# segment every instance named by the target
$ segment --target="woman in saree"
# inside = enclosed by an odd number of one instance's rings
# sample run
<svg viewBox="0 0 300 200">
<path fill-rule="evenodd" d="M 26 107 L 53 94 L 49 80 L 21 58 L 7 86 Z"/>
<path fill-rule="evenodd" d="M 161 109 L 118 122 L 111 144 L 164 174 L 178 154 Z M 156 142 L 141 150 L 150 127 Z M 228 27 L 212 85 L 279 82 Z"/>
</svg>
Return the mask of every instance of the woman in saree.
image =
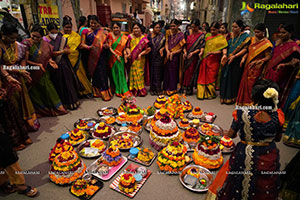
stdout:
<svg viewBox="0 0 300 200">
<path fill-rule="evenodd" d="M 165 40 L 165 36 L 161 31 L 161 23 L 157 22 L 156 21 L 153 25 L 153 33 L 148 35 L 149 45 L 151 47 L 151 51 L 148 58 L 150 71 L 150 94 L 153 95 L 158 95 L 162 94 L 162 88 L 163 72 L 164 58 Z"/>
<path fill-rule="evenodd" d="M 114 83 L 116 96 L 121 97 L 130 95 L 130 93 L 128 89 L 127 83 L 125 75 L 125 67 L 124 54 L 126 54 L 126 50 L 125 52 L 128 37 L 122 33 L 121 32 L 121 24 L 113 21 L 112 26 L 113 32 L 108 34 L 108 41 L 110 48 L 111 53 L 109 55 L 109 66 L 111 70 L 112 78 Z"/>
<path fill-rule="evenodd" d="M 22 170 L 19 165 L 18 160 L 18 156 L 15 150 L 14 145 L 15 137 L 10 135 L 13 129 L 14 133 L 20 132 L 28 137 L 26 128 L 24 120 L 22 119 L 22 115 L 15 109 L 13 104 L 10 100 L 6 98 L 7 93 L 6 88 L 3 88 L 2 80 L 4 81 L 6 85 L 8 84 L 13 87 L 17 85 L 16 89 L 21 89 L 21 83 L 8 74 L 3 73 L 7 77 L 2 79 L 2 73 L 0 73 L 0 131 L 0 169 L 2 173 L 0 175 L 0 189 L 6 194 L 10 194 L 18 191 L 18 193 L 31 197 L 35 196 L 37 193 L 37 189 L 26 185 L 24 174 L 19 172 L 23 171 Z M 12 80 L 14 82 L 12 85 Z"/>
<path fill-rule="evenodd" d="M 144 71 L 146 63 L 146 59 L 145 55 L 147 55 L 151 50 L 151 48 L 147 46 L 149 42 L 146 36 L 143 35 L 141 29 L 142 29 L 142 25 L 138 23 L 134 23 L 132 27 L 133 27 L 133 33 L 128 36 L 127 48 L 126 48 L 128 60 L 130 68 L 129 77 L 129 89 L 131 93 L 135 96 L 138 96 L 143 97 L 147 95 L 147 92 L 145 88 L 144 73 Z M 127 59 L 125 56 L 125 60 Z"/>
<path fill-rule="evenodd" d="M 203 33 L 199 30 L 200 24 L 200 20 L 198 19 L 193 19 L 191 23 L 191 29 L 190 29 L 187 37 L 186 38 L 186 45 L 182 52 L 184 52 L 183 57 L 185 59 L 183 69 L 183 73 L 184 73 L 182 86 L 181 91 L 186 93 L 186 95 L 192 95 L 194 86 L 192 81 L 194 73 L 195 73 L 198 59 L 198 55 L 200 51 L 201 50 L 203 54 L 203 50 L 205 43 L 205 34 Z"/>
<path fill-rule="evenodd" d="M 71 52 L 67 55 L 73 67 L 73 70 L 76 74 L 83 88 L 83 90 L 82 91 L 78 91 L 79 95 L 84 96 L 88 96 L 92 94 L 92 87 L 90 81 L 87 79 L 86 72 L 83 66 L 81 59 L 81 55 L 78 48 L 81 42 L 81 37 L 76 32 L 72 31 L 72 20 L 70 17 L 66 16 L 63 19 L 63 32 L 64 36 L 67 40 L 67 46 L 69 47 L 70 51 Z"/>
<path fill-rule="evenodd" d="M 218 22 L 213 22 L 210 28 L 211 34 L 205 38 L 205 46 L 204 51 L 199 53 L 200 59 L 203 53 L 203 58 L 200 64 L 198 77 L 197 84 L 197 98 L 202 100 L 205 99 L 211 99 L 216 97 L 215 89 L 219 71 L 220 63 L 224 62 L 227 57 L 227 51 L 226 47 L 228 46 L 226 38 L 222 35 L 218 33 L 220 26 Z"/>
<path fill-rule="evenodd" d="M 242 59 L 240 66 L 245 62 L 244 70 L 240 84 L 237 99 L 236 104 L 241 106 L 246 105 L 251 105 L 252 103 L 251 94 L 252 88 L 255 82 L 259 79 L 266 64 L 271 58 L 271 53 L 273 45 L 265 36 L 266 30 L 266 26 L 262 23 L 258 23 L 254 29 L 255 37 L 251 37 L 250 44 L 246 46 L 247 52 Z"/>
<path fill-rule="evenodd" d="M 9 63 L 13 63 L 17 64 L 18 59 L 16 54 L 12 56 L 8 56 L 8 52 L 12 51 L 17 52 L 17 47 L 16 41 L 18 37 L 18 31 L 15 26 L 8 24 L 4 24 L 1 28 L 1 39 L 0 43 L 1 47 L 0 56 L 0 68 L 1 72 L 0 77 L 0 98 L 1 104 L 6 106 L 1 106 L 1 117 L 0 121 L 3 122 L 5 121 L 7 126 L 7 135 L 12 139 L 15 150 L 21 150 L 25 148 L 25 145 L 31 144 L 32 142 L 28 135 L 28 130 L 24 119 L 24 115 L 22 115 L 22 109 L 21 100 L 24 100 L 23 96 L 24 97 L 22 89 L 24 88 L 25 92 L 27 92 L 26 84 L 25 86 L 24 83 L 26 79 L 21 79 L 27 77 L 16 72 L 18 70 L 9 70 L 5 68 L 12 67 Z M 26 80 L 31 80 L 28 76 Z M 9 62 L 7 62 L 7 58 Z"/>
<path fill-rule="evenodd" d="M 72 110 L 76 110 L 80 104 L 77 91 L 82 91 L 82 88 L 77 76 L 76 75 L 73 70 L 72 64 L 71 64 L 67 56 L 70 54 L 70 48 L 67 44 L 67 39 L 62 36 L 64 35 L 60 32 L 58 32 L 58 28 L 56 24 L 52 23 L 47 25 L 47 29 L 49 33 L 47 36 L 43 37 L 44 40 L 53 46 L 53 51 L 52 58 L 56 63 L 58 65 L 58 69 L 51 69 L 50 74 L 51 80 L 65 108 Z"/>
<path fill-rule="evenodd" d="M 240 66 L 240 64 L 242 57 L 246 52 L 246 49 L 242 48 L 248 43 L 250 39 L 248 34 L 243 32 L 244 25 L 242 20 L 238 20 L 233 22 L 232 26 L 233 36 L 228 42 L 228 49 L 227 54 L 228 58 L 227 63 L 221 70 L 220 93 L 220 98 L 221 104 L 225 103 L 226 104 L 234 104 L 238 93 L 240 83 L 243 72 L 243 67 Z"/>
<path fill-rule="evenodd" d="M 178 27 L 179 27 L 180 23 L 177 19 L 173 19 L 170 24 L 171 30 L 167 31 L 166 34 L 166 43 L 165 48 L 167 53 L 166 57 L 167 61 L 164 72 L 164 79 L 163 88 L 166 94 L 170 96 L 177 92 L 177 85 L 179 81 L 179 75 L 180 57 L 181 53 L 186 42 L 183 33 L 179 31 Z"/>
<path fill-rule="evenodd" d="M 226 39 L 228 41 L 229 41 L 231 37 L 230 38 L 230 33 L 228 31 L 228 23 L 222 23 L 220 26 L 219 33 L 223 35 Z"/>
<path fill-rule="evenodd" d="M 89 51 L 88 61 L 87 66 L 89 75 L 92 79 L 92 84 L 94 97 L 98 98 L 102 98 L 104 101 L 108 101 L 112 99 L 112 94 L 108 84 L 107 62 L 108 54 L 107 48 L 109 47 L 107 43 L 107 32 L 104 28 L 100 27 L 98 16 L 92 15 L 89 19 L 90 28 L 84 30 L 82 34 L 82 38 L 81 47 Z"/>
<path fill-rule="evenodd" d="M 8 96 L 15 105 L 19 112 L 23 115 L 23 119 L 27 122 L 28 130 L 31 131 L 37 131 L 40 126 L 34 107 L 30 98 L 26 84 L 31 82 L 30 73 L 23 69 L 14 69 L 7 71 L 9 73 L 16 79 L 21 83 L 22 89 L 21 91 L 18 91 L 14 88 L 8 89 Z M 25 46 L 17 42 L 13 39 L 18 36 L 18 31 L 16 27 L 12 25 L 8 24 L 4 24 L 1 28 L 2 37 L 0 41 L 1 55 L 1 64 L 6 67 L 21 66 L 25 67 L 26 63 L 25 56 Z"/>
<path fill-rule="evenodd" d="M 284 134 L 283 135 L 283 143 L 287 145 L 298 147 L 300 147 L 300 114 L 299 116 L 300 110 L 300 69 L 296 77 L 296 80 L 292 89 L 284 106 L 285 120 L 284 128 L 286 128 L 286 130 Z M 298 61 L 300 65 L 300 61 L 298 60 Z"/>
<path fill-rule="evenodd" d="M 81 36 L 83 31 L 88 28 L 87 25 L 87 20 L 85 16 L 81 16 L 79 17 L 79 21 L 78 28 L 79 26 L 78 30 L 78 34 Z"/>
<path fill-rule="evenodd" d="M 67 112 L 63 106 L 61 101 L 58 95 L 50 78 L 50 67 L 57 68 L 56 64 L 51 58 L 53 47 L 42 39 L 44 32 L 43 28 L 38 25 L 34 25 L 31 31 L 31 38 L 27 39 L 22 42 L 26 47 L 26 61 L 28 65 L 34 66 L 38 66 L 40 70 L 34 70 L 30 72 L 31 77 L 32 81 L 29 87 L 29 94 L 32 100 L 35 109 L 37 114 L 42 117 L 45 116 L 54 116 L 66 114 Z"/>
<path fill-rule="evenodd" d="M 284 106 L 285 102 L 293 83 L 294 83 L 296 75 L 298 71 L 296 59 L 300 59 L 300 48 L 296 42 L 291 39 L 292 34 L 293 30 L 293 25 L 283 25 L 280 29 L 279 37 L 280 38 L 275 45 L 275 47 L 273 50 L 273 54 L 272 58 L 268 63 L 264 74 L 264 78 L 272 80 L 278 84 L 280 88 L 280 107 Z"/>
<path fill-rule="evenodd" d="M 278 98 L 278 85 L 272 81 L 266 80 L 260 80 L 255 83 L 252 92 L 252 98 L 256 107 L 252 108 L 245 107 L 240 110 L 233 111 L 233 120 L 230 131 L 223 133 L 232 138 L 236 137 L 239 130 L 240 141 L 236 146 L 226 164 L 221 168 L 212 184 L 210 185 L 208 193 L 206 197 L 207 200 L 216 199 L 222 200 L 241 199 L 262 199 L 275 200 L 278 196 L 280 183 L 279 174 L 280 167 L 279 158 L 279 151 L 276 146 L 275 142 L 279 142 L 281 138 L 282 128 L 284 121 L 284 115 L 282 111 L 277 108 Z"/>
</svg>

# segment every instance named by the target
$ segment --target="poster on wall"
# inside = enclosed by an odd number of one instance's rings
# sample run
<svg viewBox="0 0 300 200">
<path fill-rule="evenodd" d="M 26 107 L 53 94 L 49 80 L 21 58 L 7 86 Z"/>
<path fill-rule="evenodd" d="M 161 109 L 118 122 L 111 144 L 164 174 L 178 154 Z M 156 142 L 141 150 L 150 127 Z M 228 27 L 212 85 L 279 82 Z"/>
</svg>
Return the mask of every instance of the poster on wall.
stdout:
<svg viewBox="0 0 300 200">
<path fill-rule="evenodd" d="M 40 16 L 39 18 L 40 24 L 44 29 L 50 23 L 55 23 L 59 28 L 60 22 L 58 8 L 59 7 L 55 5 L 43 4 L 39 4 L 39 10 Z"/>
</svg>

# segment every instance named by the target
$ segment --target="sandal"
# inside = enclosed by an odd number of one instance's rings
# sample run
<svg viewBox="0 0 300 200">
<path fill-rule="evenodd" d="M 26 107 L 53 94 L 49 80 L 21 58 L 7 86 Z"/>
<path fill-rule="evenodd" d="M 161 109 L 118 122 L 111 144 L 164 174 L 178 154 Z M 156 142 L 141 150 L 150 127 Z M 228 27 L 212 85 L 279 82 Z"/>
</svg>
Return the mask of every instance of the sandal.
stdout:
<svg viewBox="0 0 300 200">
<path fill-rule="evenodd" d="M 29 138 L 25 141 L 25 145 L 29 145 L 33 143 L 31 139 Z"/>
<path fill-rule="evenodd" d="M 22 194 L 27 196 L 30 197 L 34 197 L 38 192 L 36 188 L 32 188 L 31 186 L 26 186 L 28 187 L 24 190 L 22 190 L 18 191 L 18 194 Z"/>
<path fill-rule="evenodd" d="M 13 148 L 15 151 L 19 151 L 24 149 L 27 147 L 23 144 L 20 145 Z"/>
<path fill-rule="evenodd" d="M 8 182 L 4 183 L 4 184 L 0 186 L 1 190 L 3 190 L 4 193 L 9 194 L 16 192 L 16 191 L 15 187 Z"/>
</svg>

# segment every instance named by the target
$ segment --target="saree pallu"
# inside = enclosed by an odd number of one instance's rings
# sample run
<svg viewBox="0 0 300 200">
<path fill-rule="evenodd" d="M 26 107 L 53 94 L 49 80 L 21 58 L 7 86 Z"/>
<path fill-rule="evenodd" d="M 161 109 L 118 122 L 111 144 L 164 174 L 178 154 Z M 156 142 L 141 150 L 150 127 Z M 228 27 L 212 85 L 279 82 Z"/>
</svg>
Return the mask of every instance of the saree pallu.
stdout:
<svg viewBox="0 0 300 200">
<path fill-rule="evenodd" d="M 183 72 L 184 73 L 182 86 L 183 86 L 184 89 L 190 88 L 191 90 L 194 86 L 192 83 L 193 76 L 196 69 L 197 62 L 199 58 L 197 53 L 196 55 L 194 55 L 189 59 L 187 59 L 184 61 Z M 205 35 L 201 32 L 202 33 L 192 34 L 187 36 L 186 40 L 187 54 L 189 54 L 195 51 L 195 50 L 203 48 L 205 44 Z"/>
<path fill-rule="evenodd" d="M 38 130 L 40 126 L 34 107 L 30 98 L 26 84 L 25 78 L 23 77 L 19 74 L 13 74 L 12 76 L 20 82 L 22 90 L 18 91 L 14 88 L 9 89 L 8 93 L 12 93 L 10 98 L 11 100 L 14 104 L 17 110 L 23 115 L 23 119 L 27 122 L 29 132 L 30 131 L 36 131 Z M 11 44 L 9 48 L 6 49 L 6 51 L 1 51 L 3 52 L 2 57 L 2 64 L 10 66 L 13 65 L 18 65 L 21 60 L 24 59 L 25 55 L 25 45 L 16 42 L 12 44 Z"/>
<path fill-rule="evenodd" d="M 211 99 L 216 97 L 215 87 L 216 81 L 218 77 L 219 70 L 222 53 L 218 54 L 214 54 L 208 55 L 206 54 L 213 52 L 220 51 L 228 46 L 227 41 L 224 37 L 223 35 L 218 35 L 214 36 L 209 36 L 206 38 L 206 42 L 203 57 L 204 57 L 200 64 L 199 68 L 197 84 L 197 98 L 200 99 Z"/>
<path fill-rule="evenodd" d="M 88 66 L 87 66 L 89 74 L 92 78 L 92 82 L 93 90 L 94 97 L 99 98 L 101 97 L 104 101 L 108 101 L 111 100 L 112 96 L 108 83 L 107 63 L 108 57 L 108 51 L 104 49 L 103 50 L 103 45 L 106 41 L 107 36 L 107 32 L 103 29 L 101 28 L 96 30 L 89 34 L 87 32 L 86 39 L 86 44 L 90 46 L 92 45 L 94 47 L 90 49 L 88 60 Z"/>
<path fill-rule="evenodd" d="M 28 39 L 21 42 L 26 45 L 29 52 L 29 60 L 33 62 L 42 63 L 44 68 L 47 70 L 44 73 L 41 69 L 37 70 L 31 72 L 32 82 L 30 85 L 29 92 L 32 102 L 37 114 L 42 117 L 43 116 L 54 116 L 66 114 L 67 112 L 63 106 L 59 97 L 50 79 L 49 68 L 52 66 L 48 66 L 48 64 L 53 48 L 50 44 L 43 40 L 41 42 L 39 45 L 35 45 Z"/>
<path fill-rule="evenodd" d="M 78 98 L 77 91 L 81 89 L 79 85 L 81 85 L 80 84 L 76 75 L 73 70 L 72 64 L 70 62 L 68 58 L 68 55 L 64 54 L 52 58 L 54 59 L 58 66 L 58 69 L 56 69 L 50 68 L 50 72 L 51 80 L 64 106 L 68 109 L 73 110 L 78 108 L 79 106 L 79 102 Z M 51 40 L 49 44 L 53 45 L 53 51 L 59 51 L 64 49 L 67 43 L 67 39 L 63 37 L 63 33 L 58 33 L 58 34 L 55 40 Z"/>
<path fill-rule="evenodd" d="M 228 63 L 223 67 L 221 71 L 220 90 L 220 95 L 221 103 L 231 104 L 235 103 L 238 92 L 241 79 L 243 72 L 243 67 L 240 67 L 240 63 L 242 58 L 242 56 L 234 59 L 232 63 L 228 64 Z M 228 45 L 229 46 L 228 51 L 228 57 L 237 53 L 244 47 L 244 45 L 248 43 L 250 39 L 248 34 L 244 33 L 237 38 L 233 38 L 229 40 Z"/>
<path fill-rule="evenodd" d="M 164 58 L 160 55 L 160 51 L 165 45 L 165 38 L 164 34 L 160 33 L 155 37 L 153 38 L 152 39 L 151 34 L 148 35 L 149 45 L 151 47 L 151 51 L 148 58 L 150 70 L 150 90 L 154 92 L 159 92 L 163 89 L 161 87 L 163 79 L 163 72 Z"/>
<path fill-rule="evenodd" d="M 271 54 L 271 51 L 273 46 L 271 42 L 267 39 L 266 38 L 258 42 L 255 42 L 255 37 L 251 37 L 251 43 L 248 48 L 248 55 L 247 59 L 245 63 L 244 71 L 242 77 L 240 85 L 236 102 L 236 104 L 241 106 L 245 105 L 250 105 L 254 102 L 252 102 L 251 94 L 254 83 L 258 80 L 261 75 L 265 65 L 264 64 L 260 65 L 252 66 L 250 69 L 249 64 L 255 60 L 259 60 L 263 58 L 268 54 Z"/>
<path fill-rule="evenodd" d="M 127 41 L 128 37 L 122 34 L 119 38 L 118 38 L 114 40 L 111 34 L 109 34 L 108 37 L 111 42 L 111 46 L 115 53 L 119 56 L 121 61 L 118 61 L 117 57 L 110 53 L 109 58 L 109 65 L 111 69 L 111 73 L 115 88 L 115 92 L 117 96 L 127 95 L 131 94 L 130 93 L 128 89 L 127 83 L 124 70 L 125 66 L 125 64 L 123 56 L 123 51 L 126 46 Z"/>
<path fill-rule="evenodd" d="M 272 58 L 267 65 L 264 78 L 269 79 L 275 82 L 279 85 L 280 89 L 279 94 L 279 107 L 283 107 L 284 104 L 291 88 L 293 83 L 294 83 L 295 77 L 298 71 L 297 67 L 287 66 L 289 67 L 284 67 L 276 71 L 278 65 L 282 63 L 286 63 L 290 61 L 294 58 L 296 58 L 300 59 L 300 48 L 297 43 L 293 41 L 294 42 L 288 42 L 282 45 L 279 45 L 274 48 L 273 52 L 273 56 Z"/>
<path fill-rule="evenodd" d="M 171 95 L 177 92 L 177 86 L 179 79 L 179 68 L 181 53 L 180 53 L 173 55 L 172 61 L 168 60 L 165 67 L 164 74 L 163 88 L 167 95 Z M 185 45 L 186 42 L 184 38 L 184 34 L 181 32 L 179 32 L 175 35 L 171 34 L 171 32 L 167 31 L 166 37 L 166 41 L 168 44 L 168 48 L 170 52 L 174 52 L 180 49 L 182 49 L 183 45 Z"/>
<path fill-rule="evenodd" d="M 91 83 L 87 78 L 86 72 L 83 66 L 83 64 L 81 60 L 81 54 L 78 49 L 78 45 L 79 46 L 81 42 L 81 37 L 75 32 L 73 30 L 71 34 L 65 34 L 64 37 L 67 38 L 67 44 L 70 48 L 70 53 L 68 56 L 69 60 L 71 63 L 73 67 L 73 69 L 77 76 L 83 88 L 83 91 L 78 91 L 80 95 L 87 95 L 92 93 L 92 88 Z"/>
<path fill-rule="evenodd" d="M 144 70 L 146 62 L 146 59 L 144 54 L 141 58 L 142 59 L 138 59 L 138 55 L 143 51 L 147 49 L 149 40 L 143 35 L 141 37 L 137 38 L 130 35 L 128 37 L 127 47 L 130 48 L 131 54 L 131 59 L 129 77 L 129 89 L 131 93 L 135 96 L 142 96 L 142 97 L 147 95 L 147 92 L 145 88 L 144 81 L 145 81 L 144 76 Z"/>
</svg>

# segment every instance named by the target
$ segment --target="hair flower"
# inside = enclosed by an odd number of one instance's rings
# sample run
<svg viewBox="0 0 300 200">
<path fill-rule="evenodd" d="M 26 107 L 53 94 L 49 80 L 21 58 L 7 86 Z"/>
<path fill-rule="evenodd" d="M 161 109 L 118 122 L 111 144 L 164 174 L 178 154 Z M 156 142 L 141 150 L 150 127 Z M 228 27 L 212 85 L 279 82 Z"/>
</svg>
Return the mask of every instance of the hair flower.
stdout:
<svg viewBox="0 0 300 200">
<path fill-rule="evenodd" d="M 268 88 L 263 94 L 264 97 L 268 99 L 271 98 L 278 97 L 278 91 L 276 89 L 272 88 Z"/>
</svg>

